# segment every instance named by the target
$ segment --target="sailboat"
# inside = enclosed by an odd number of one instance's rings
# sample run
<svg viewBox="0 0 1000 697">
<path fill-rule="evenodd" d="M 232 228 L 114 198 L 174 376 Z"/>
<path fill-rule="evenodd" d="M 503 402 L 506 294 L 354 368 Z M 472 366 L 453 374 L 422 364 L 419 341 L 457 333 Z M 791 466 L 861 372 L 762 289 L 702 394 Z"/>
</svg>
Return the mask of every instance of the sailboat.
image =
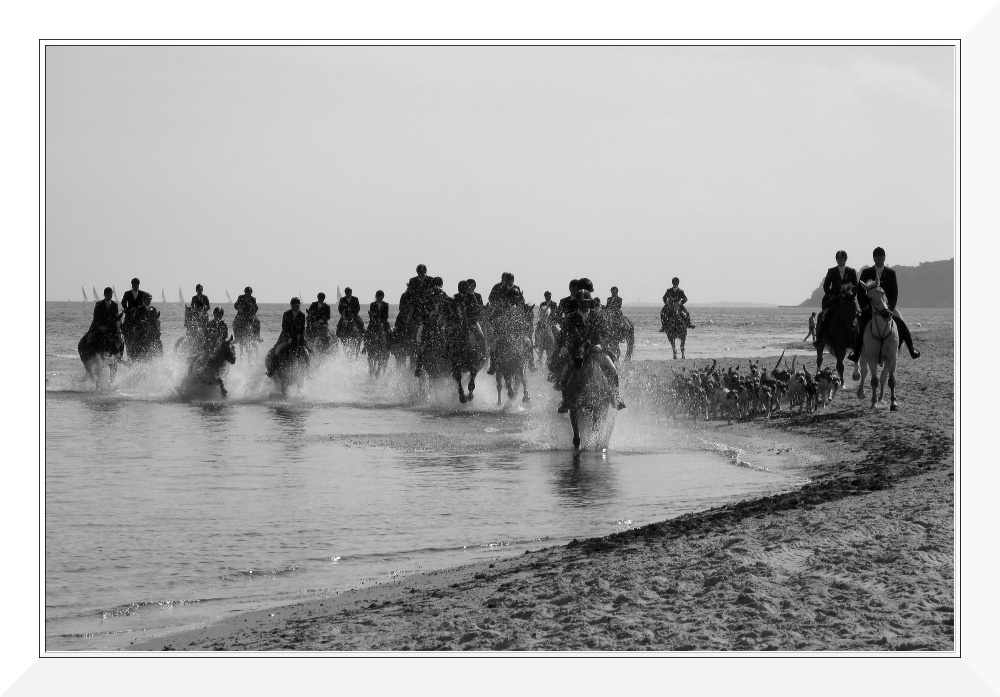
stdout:
<svg viewBox="0 0 1000 697">
<path fill-rule="evenodd" d="M 88 299 L 85 290 L 81 285 L 81 291 L 82 289 L 84 301 L 87 301 Z"/>
<path fill-rule="evenodd" d="M 337 288 L 337 292 L 338 304 L 342 296 L 340 287 L 338 284 Z"/>
<path fill-rule="evenodd" d="M 185 302 L 180 286 L 178 289 L 179 297 L 179 301 L 182 306 Z"/>
<path fill-rule="evenodd" d="M 119 302 L 117 294 L 116 289 L 113 285 L 112 287 L 113 291 L 113 295 L 115 302 Z"/>
<path fill-rule="evenodd" d="M 92 290 L 93 296 L 94 301 L 99 301 L 100 299 L 97 292 L 95 287 L 92 286 Z"/>
<path fill-rule="evenodd" d="M 226 290 L 226 295 L 229 302 L 231 303 L 233 302 L 228 292 L 228 290 Z"/>
<path fill-rule="evenodd" d="M 165 294 L 164 290 L 161 287 L 161 299 L 163 303 L 166 303 Z"/>
</svg>

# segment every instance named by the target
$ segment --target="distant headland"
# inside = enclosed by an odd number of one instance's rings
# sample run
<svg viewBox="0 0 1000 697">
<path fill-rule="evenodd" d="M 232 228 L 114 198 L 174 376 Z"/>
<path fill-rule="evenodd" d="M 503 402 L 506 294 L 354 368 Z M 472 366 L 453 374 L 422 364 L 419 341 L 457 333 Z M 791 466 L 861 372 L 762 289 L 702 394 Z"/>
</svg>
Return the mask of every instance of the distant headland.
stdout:
<svg viewBox="0 0 1000 697">
<path fill-rule="evenodd" d="M 916 266 L 890 266 L 896 273 L 899 289 L 899 303 L 901 308 L 954 308 L 954 258 L 946 260 L 923 262 Z M 821 277 L 819 285 L 808 299 L 797 306 L 820 308 L 823 295 Z M 856 267 L 860 275 L 860 267 Z"/>
</svg>

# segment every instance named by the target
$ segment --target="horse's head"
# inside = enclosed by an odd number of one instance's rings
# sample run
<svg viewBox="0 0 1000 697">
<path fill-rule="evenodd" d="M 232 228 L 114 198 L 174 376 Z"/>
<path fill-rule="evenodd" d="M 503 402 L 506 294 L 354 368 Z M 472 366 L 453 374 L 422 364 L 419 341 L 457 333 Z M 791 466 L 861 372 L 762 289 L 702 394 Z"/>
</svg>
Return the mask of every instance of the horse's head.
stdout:
<svg viewBox="0 0 1000 697">
<path fill-rule="evenodd" d="M 235 338 L 231 336 L 228 340 L 221 343 L 217 353 L 222 356 L 223 359 L 230 364 L 235 364 L 236 360 L 236 353 L 234 345 Z"/>
<path fill-rule="evenodd" d="M 852 298 L 855 296 L 857 288 L 854 284 L 847 282 L 849 283 L 843 283 L 840 288 L 839 295 L 841 300 L 848 298 Z"/>
<path fill-rule="evenodd" d="M 877 281 L 870 282 L 861 284 L 868 299 L 872 306 L 874 312 L 881 313 L 888 309 L 888 304 L 886 294 L 883 288 L 879 285 Z"/>
</svg>

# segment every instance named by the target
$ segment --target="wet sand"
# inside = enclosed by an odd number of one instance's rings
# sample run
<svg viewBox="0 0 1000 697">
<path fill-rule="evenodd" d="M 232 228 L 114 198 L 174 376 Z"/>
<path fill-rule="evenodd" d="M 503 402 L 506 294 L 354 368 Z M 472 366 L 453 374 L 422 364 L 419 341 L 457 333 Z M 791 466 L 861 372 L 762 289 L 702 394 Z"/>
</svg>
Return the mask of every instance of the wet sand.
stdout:
<svg viewBox="0 0 1000 697">
<path fill-rule="evenodd" d="M 127 650 L 245 651 L 955 651 L 955 577 L 954 340 L 952 332 L 918 332 L 915 339 L 924 356 L 914 362 L 903 352 L 897 372 L 901 411 L 871 410 L 856 397 L 848 366 L 847 384 L 830 406 L 811 414 L 788 414 L 745 422 L 711 421 L 685 425 L 744 450 L 744 460 L 759 467 L 780 459 L 785 467 L 821 468 L 803 488 L 790 493 L 732 504 L 596 539 L 583 540 L 510 559 L 411 576 L 293 606 L 240 615 L 205 628 L 138 642 Z M 668 383 L 672 370 L 692 361 L 636 363 L 629 379 Z M 723 368 L 737 361 L 719 360 Z"/>
</svg>

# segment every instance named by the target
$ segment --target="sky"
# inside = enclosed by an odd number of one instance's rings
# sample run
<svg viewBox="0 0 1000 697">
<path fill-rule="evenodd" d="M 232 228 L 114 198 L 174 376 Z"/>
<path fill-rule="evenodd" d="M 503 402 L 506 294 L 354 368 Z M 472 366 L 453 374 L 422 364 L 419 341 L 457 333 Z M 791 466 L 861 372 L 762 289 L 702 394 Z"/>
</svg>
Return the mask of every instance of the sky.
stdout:
<svg viewBox="0 0 1000 697">
<path fill-rule="evenodd" d="M 856 269 L 870 263 L 874 246 L 886 248 L 888 265 L 911 265 L 955 257 L 955 49 L 950 46 L 521 46 L 517 47 L 251 46 L 48 46 L 44 50 L 45 298 L 82 300 L 80 288 L 115 286 L 120 294 L 135 275 L 158 300 L 192 296 L 198 282 L 215 304 L 251 285 L 260 302 L 282 302 L 350 286 L 364 303 L 380 288 L 393 303 L 420 262 L 453 293 L 460 278 L 475 278 L 482 294 L 510 270 L 530 302 L 567 295 L 568 280 L 587 275 L 601 298 L 616 284 L 626 303 L 657 302 L 676 275 L 692 303 L 727 301 L 797 304 L 808 298 L 841 248 Z"/>
</svg>

